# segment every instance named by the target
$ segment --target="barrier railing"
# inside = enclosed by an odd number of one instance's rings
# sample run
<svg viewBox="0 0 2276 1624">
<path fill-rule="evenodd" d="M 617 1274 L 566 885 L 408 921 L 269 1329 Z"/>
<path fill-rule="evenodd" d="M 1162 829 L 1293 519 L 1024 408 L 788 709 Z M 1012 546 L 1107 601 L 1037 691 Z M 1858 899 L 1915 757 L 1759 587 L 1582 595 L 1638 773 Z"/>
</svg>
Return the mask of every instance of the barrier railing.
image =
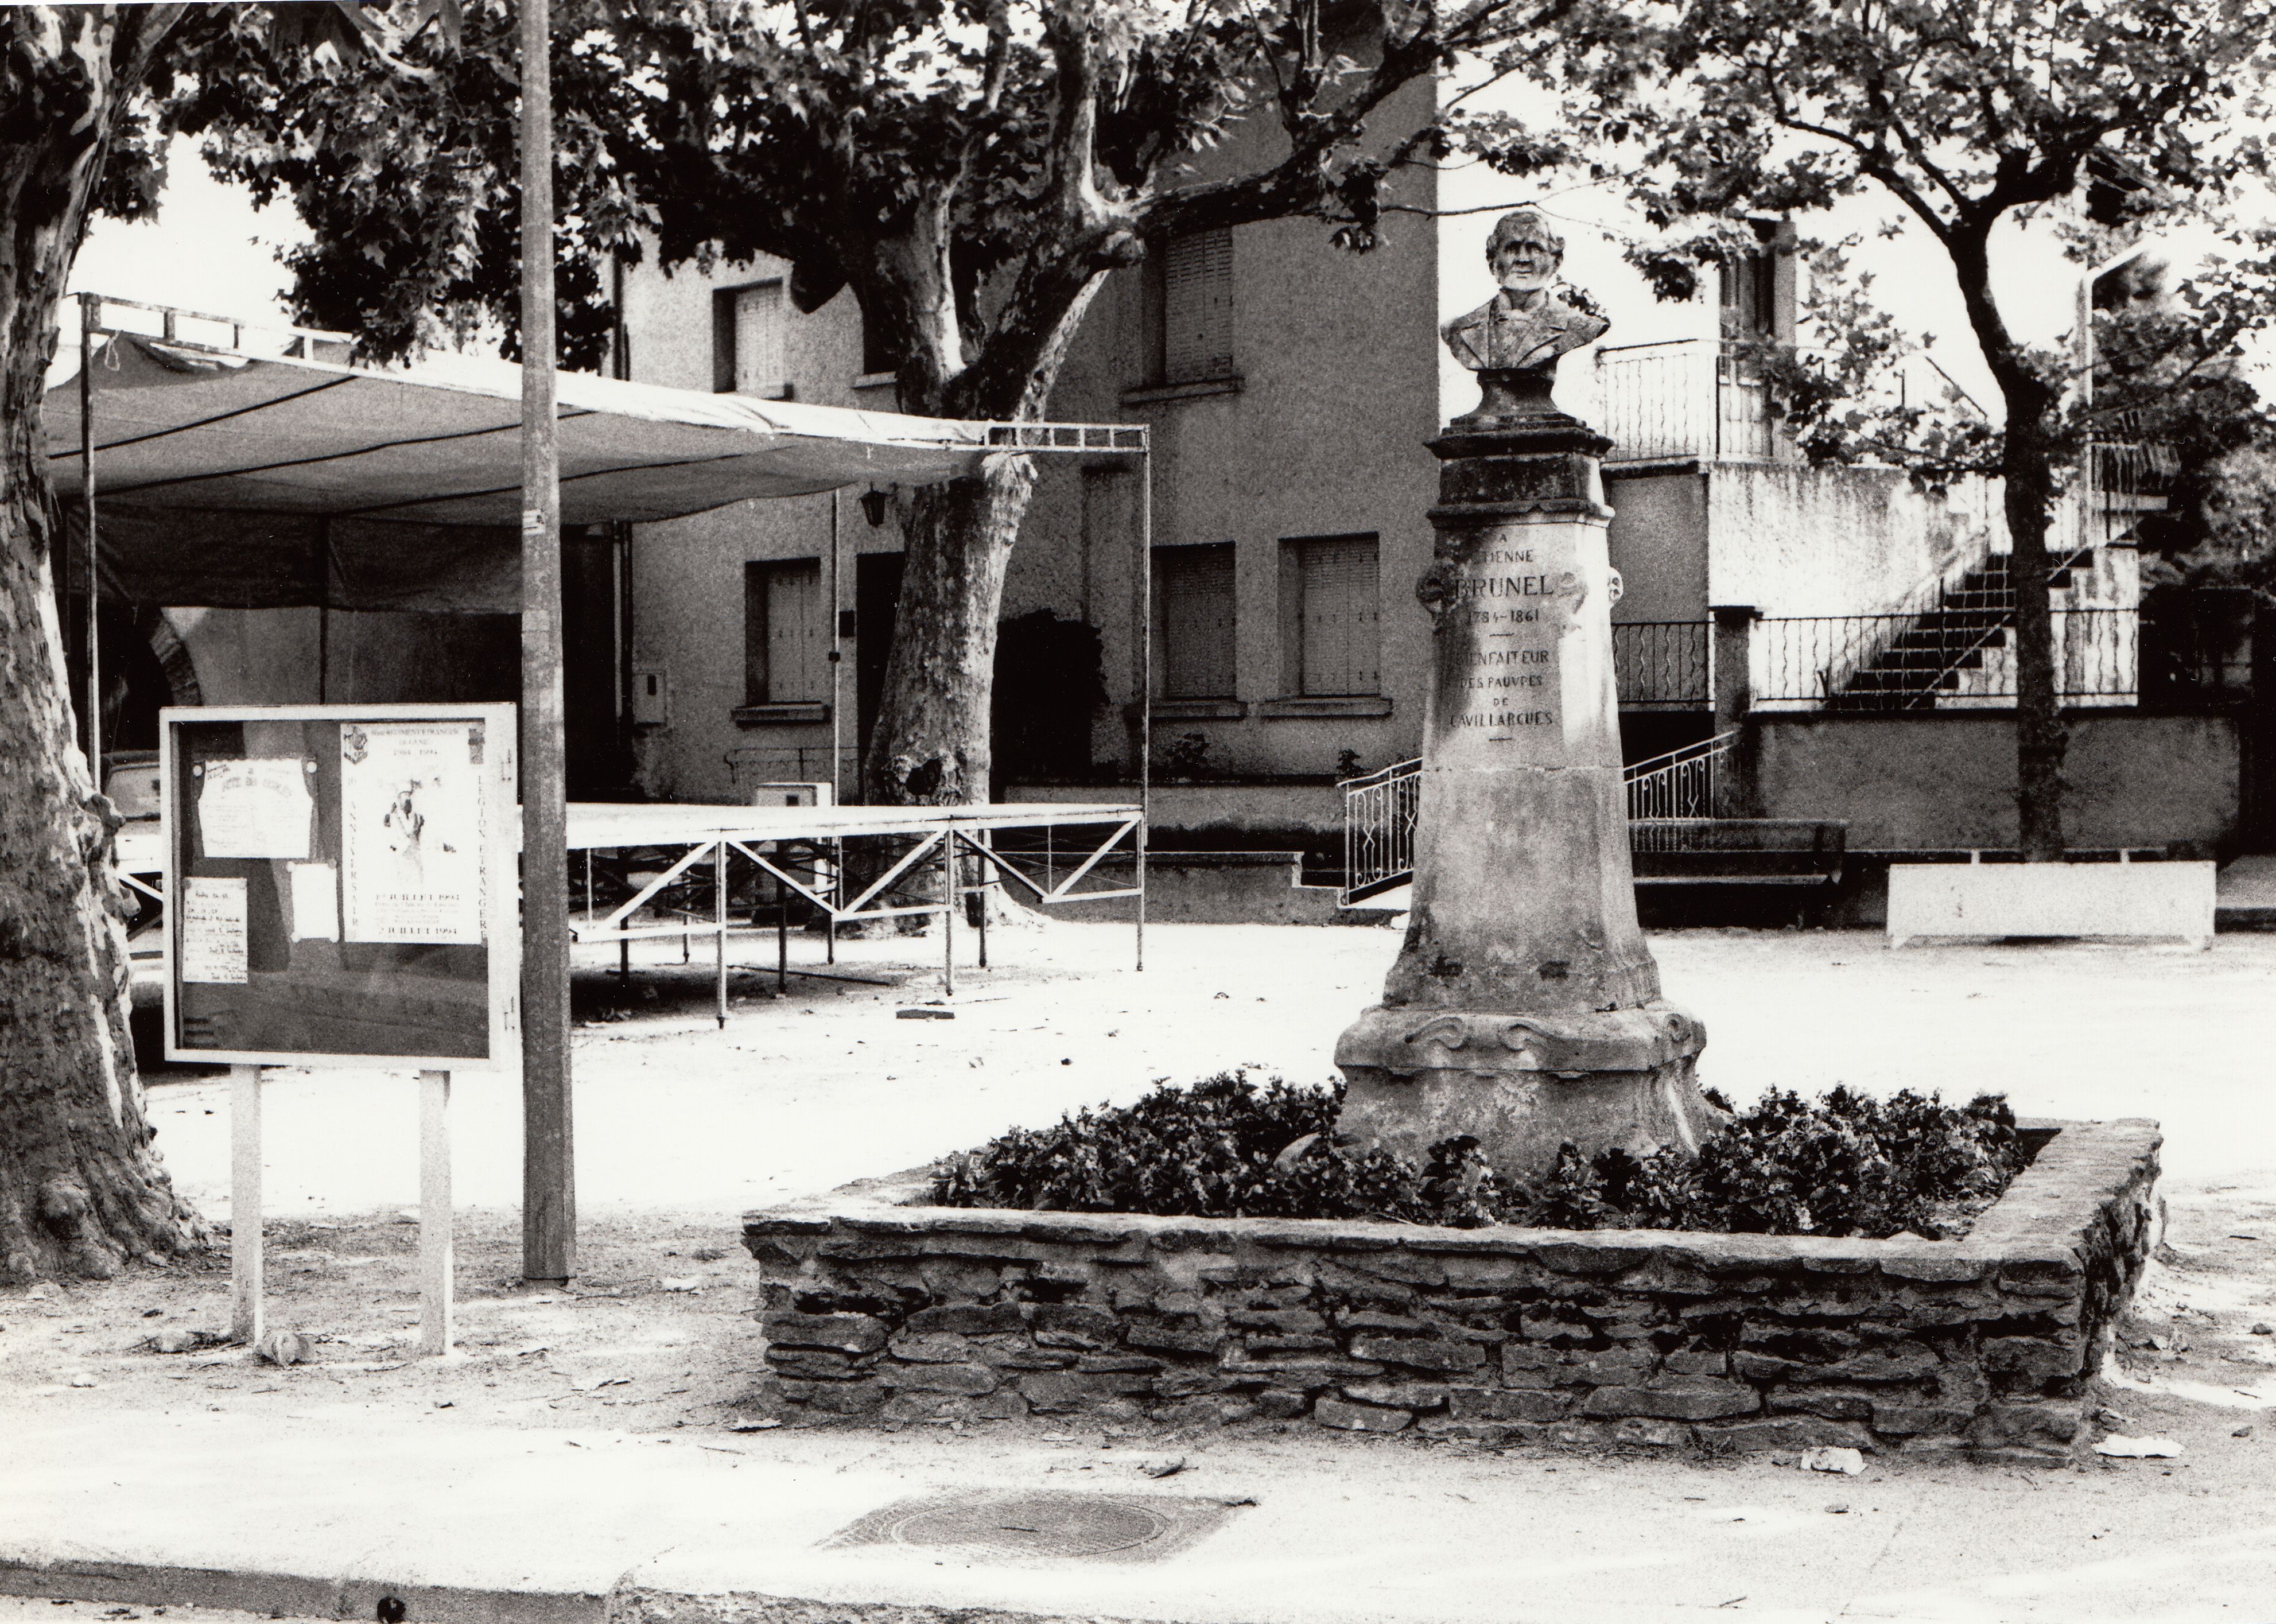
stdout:
<svg viewBox="0 0 2276 1624">
<path fill-rule="evenodd" d="M 1767 459 L 1776 453 L 1768 391 L 1755 358 L 1736 347 L 1699 339 L 1678 339 L 1643 345 L 1614 346 L 1598 351 L 1597 362 L 1601 397 L 1601 429 L 1615 441 L 1608 459 L 1614 461 L 1701 456 Z"/>
<path fill-rule="evenodd" d="M 1701 621 L 1616 623 L 1612 629 L 1616 689 L 1620 708 L 1631 710 L 1680 710 L 1706 708 L 1711 702 L 1708 622 Z"/>
<path fill-rule="evenodd" d="M 2012 611 L 1997 618 L 1958 610 L 1922 613 L 1764 618 L 1755 626 L 1753 702 L 1763 708 L 1913 710 L 2012 703 L 2017 694 Z M 2074 703 L 2135 703 L 2139 689 L 2139 611 L 2102 607 L 2052 611 L 2057 697 Z"/>
<path fill-rule="evenodd" d="M 1345 798 L 1345 881 L 1340 900 L 1347 907 L 1407 884 L 1412 876 L 1422 763 L 1417 757 L 1339 784 Z M 1723 808 L 1726 761 L 1739 737 L 1735 729 L 1628 766 L 1624 770 L 1627 816 L 1631 820 L 1714 817 Z"/>
</svg>

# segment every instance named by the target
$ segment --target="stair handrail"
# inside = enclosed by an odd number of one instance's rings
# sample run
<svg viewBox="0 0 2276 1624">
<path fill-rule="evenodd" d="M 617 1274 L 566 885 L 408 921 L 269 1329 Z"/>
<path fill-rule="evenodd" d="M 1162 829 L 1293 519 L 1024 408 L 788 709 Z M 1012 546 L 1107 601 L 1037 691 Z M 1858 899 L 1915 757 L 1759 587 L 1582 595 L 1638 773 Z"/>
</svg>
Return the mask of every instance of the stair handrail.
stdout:
<svg viewBox="0 0 2276 1624">
<path fill-rule="evenodd" d="M 1345 883 L 1339 898 L 1345 906 L 1394 886 L 1412 872 L 1411 844 L 1418 805 L 1414 793 L 1399 793 L 1407 780 L 1419 780 L 1422 760 L 1419 757 L 1390 764 L 1373 772 L 1339 781 L 1336 787 L 1344 796 Z M 1652 779 L 1673 784 L 1677 775 L 1690 770 L 1705 775 L 1709 781 L 1703 804 L 1720 805 L 1712 779 L 1721 761 L 1735 748 L 1741 731 L 1734 728 L 1623 768 L 1626 809 L 1630 819 L 1642 816 L 1636 809 L 1639 798 L 1650 796 Z M 1381 831 L 1369 827 L 1354 809 L 1369 800 L 1385 801 L 1389 815 Z M 1362 854 L 1379 848 L 1391 854 L 1392 861 L 1376 866 L 1362 866 Z M 1402 868 L 1395 860 L 1403 845 L 1408 860 Z"/>
</svg>

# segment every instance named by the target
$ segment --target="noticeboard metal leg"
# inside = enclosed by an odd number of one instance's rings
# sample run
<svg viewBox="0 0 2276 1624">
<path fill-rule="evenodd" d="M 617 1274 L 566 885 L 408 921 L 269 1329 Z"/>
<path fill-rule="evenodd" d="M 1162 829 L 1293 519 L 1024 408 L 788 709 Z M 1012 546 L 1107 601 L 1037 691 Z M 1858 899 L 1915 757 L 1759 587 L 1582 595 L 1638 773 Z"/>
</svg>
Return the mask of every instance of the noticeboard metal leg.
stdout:
<svg viewBox="0 0 2276 1624">
<path fill-rule="evenodd" d="M 454 1229 L 451 1151 L 449 1122 L 451 1073 L 431 1070 L 420 1072 L 420 1205 L 419 1271 L 421 1292 L 421 1353 L 431 1355 L 448 1355 L 455 1345 Z"/>
<path fill-rule="evenodd" d="M 259 1341 L 263 1329 L 263 1210 L 262 1077 L 257 1065 L 235 1065 L 231 1069 L 231 1339 L 250 1347 Z"/>
<path fill-rule="evenodd" d="M 778 994 L 786 990 L 787 973 L 787 923 L 788 897 L 785 891 L 778 885 L 777 907 L 778 920 Z"/>
<path fill-rule="evenodd" d="M 714 925 L 716 946 L 717 983 L 717 1021 L 722 1030 L 726 1023 L 728 1005 L 726 947 L 727 944 L 727 846 L 724 840 L 715 847 Z"/>
</svg>

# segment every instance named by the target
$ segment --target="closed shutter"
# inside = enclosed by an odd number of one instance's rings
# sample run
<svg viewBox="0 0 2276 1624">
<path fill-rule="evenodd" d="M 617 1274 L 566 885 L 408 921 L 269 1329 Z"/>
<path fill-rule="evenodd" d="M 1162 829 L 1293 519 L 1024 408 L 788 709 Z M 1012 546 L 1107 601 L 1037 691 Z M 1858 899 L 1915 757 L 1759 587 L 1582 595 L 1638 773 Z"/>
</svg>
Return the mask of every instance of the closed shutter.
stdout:
<svg viewBox="0 0 2276 1624">
<path fill-rule="evenodd" d="M 1157 683 L 1161 698 L 1233 698 L 1236 690 L 1234 550 L 1231 543 L 1157 549 L 1155 599 Z"/>
<path fill-rule="evenodd" d="M 808 559 L 785 562 L 754 561 L 745 565 L 746 702 L 752 705 L 816 702 L 826 697 L 826 627 L 822 623 L 819 560 Z"/>
<path fill-rule="evenodd" d="M 1233 238 L 1228 228 L 1174 236 L 1165 245 L 1164 264 L 1162 382 L 1172 384 L 1229 377 L 1233 370 Z"/>
<path fill-rule="evenodd" d="M 818 559 L 774 565 L 770 573 L 767 610 L 770 702 L 812 702 L 823 698 L 823 633 L 819 603 L 820 575 Z"/>
<path fill-rule="evenodd" d="M 1374 694 L 1380 691 L 1377 538 L 1370 535 L 1299 541 L 1301 581 L 1301 693 L 1307 695 Z"/>
<path fill-rule="evenodd" d="M 785 382 L 784 288 L 778 281 L 739 290 L 734 300 L 734 391 L 753 396 L 778 396 Z"/>
</svg>

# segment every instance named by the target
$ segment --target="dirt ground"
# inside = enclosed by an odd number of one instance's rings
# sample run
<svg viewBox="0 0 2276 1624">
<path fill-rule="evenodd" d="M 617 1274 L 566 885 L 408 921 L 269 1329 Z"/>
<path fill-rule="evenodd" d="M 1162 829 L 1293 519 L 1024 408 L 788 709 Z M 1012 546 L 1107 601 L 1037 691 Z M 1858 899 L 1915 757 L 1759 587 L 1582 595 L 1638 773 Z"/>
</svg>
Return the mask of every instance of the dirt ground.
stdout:
<svg viewBox="0 0 2276 1624">
<path fill-rule="evenodd" d="M 1395 943 L 1382 930 L 1171 927 L 1150 933 L 1154 968 L 1127 974 L 1127 930 L 1060 924 L 1000 945 L 994 972 L 960 972 L 957 998 L 945 1001 L 922 941 L 849 944 L 832 982 L 738 977 L 742 998 L 725 1034 L 709 1016 L 709 966 L 659 963 L 627 987 L 590 967 L 579 976 L 580 1275 L 565 1291 L 529 1291 L 520 1284 L 514 1080 L 464 1078 L 458 1104 L 459 1355 L 439 1362 L 416 1356 L 414 1115 L 407 1080 L 374 1074 L 280 1074 L 268 1085 L 268 1322 L 312 1339 L 311 1361 L 281 1369 L 217 1343 L 228 1323 L 227 1254 L 171 1270 L 0 1293 L 0 1390 L 59 1405 L 326 1412 L 339 1405 L 398 1417 L 641 1432 L 747 1426 L 735 1404 L 760 1370 L 753 1267 L 737 1241 L 740 1210 L 959 1149 L 1005 1127 L 1244 1060 L 1301 1079 L 1324 1075 L 1335 1030 L 1370 994 Z M 2111 1428 L 2226 1449 L 2276 1400 L 2276 1147 L 2269 1135 L 2267 1012 L 2276 1006 L 2276 938 L 2225 937 L 2212 954 L 1986 947 L 1890 955 L 1861 933 L 1687 932 L 1655 939 L 1669 984 L 1707 1017 L 1724 1088 L 1748 1071 L 1786 1086 L 1940 1084 L 1952 1095 L 2009 1080 L 2021 1109 L 2165 1119 L 2170 1226 L 2104 1393 Z M 149 1082 L 155 1116 L 178 1181 L 220 1226 L 227 1222 L 226 1086 L 206 1074 L 161 1071 Z M 163 1332 L 203 1339 L 192 1352 L 156 1352 Z"/>
</svg>

